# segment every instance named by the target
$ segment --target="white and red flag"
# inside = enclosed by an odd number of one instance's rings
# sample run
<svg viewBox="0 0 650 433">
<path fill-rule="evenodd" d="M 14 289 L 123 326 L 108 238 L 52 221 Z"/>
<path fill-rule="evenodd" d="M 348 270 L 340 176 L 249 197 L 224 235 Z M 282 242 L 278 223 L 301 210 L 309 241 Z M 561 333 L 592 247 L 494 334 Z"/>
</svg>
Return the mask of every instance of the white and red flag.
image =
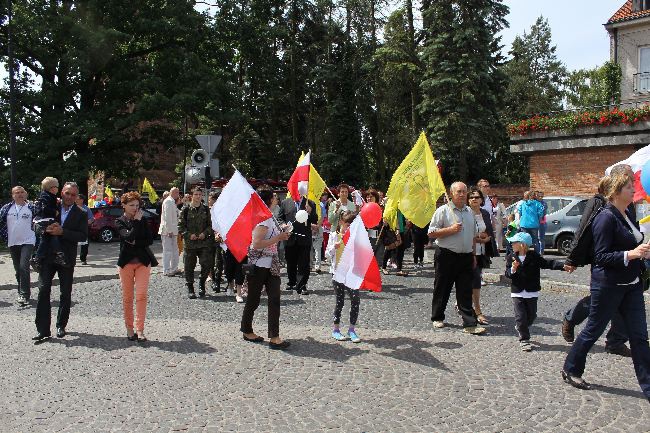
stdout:
<svg viewBox="0 0 650 433">
<path fill-rule="evenodd" d="M 212 228 L 221 235 L 233 256 L 240 262 L 248 255 L 248 248 L 252 241 L 252 230 L 260 223 L 272 217 L 272 213 L 256 192 L 241 174 L 237 170 L 223 189 L 219 197 L 211 210 Z"/>
<path fill-rule="evenodd" d="M 634 185 L 635 189 L 634 202 L 643 199 L 647 199 L 647 196 L 650 195 L 650 191 L 645 191 L 641 183 L 641 175 L 644 167 L 649 160 L 650 162 L 650 145 L 647 145 L 633 153 L 630 157 L 611 166 L 606 169 L 605 174 L 609 175 L 612 169 L 615 165 L 624 164 L 629 165 L 634 173 Z"/>
<path fill-rule="evenodd" d="M 376 292 L 381 292 L 381 279 L 378 265 L 361 216 L 357 216 L 344 236 L 345 247 L 336 268 L 333 278 L 336 281 L 352 289 L 364 289 Z"/>
<path fill-rule="evenodd" d="M 295 200 L 300 200 L 300 196 L 307 196 L 308 192 L 310 169 L 310 152 L 308 152 L 299 162 L 288 182 L 287 187 L 290 194 Z"/>
</svg>

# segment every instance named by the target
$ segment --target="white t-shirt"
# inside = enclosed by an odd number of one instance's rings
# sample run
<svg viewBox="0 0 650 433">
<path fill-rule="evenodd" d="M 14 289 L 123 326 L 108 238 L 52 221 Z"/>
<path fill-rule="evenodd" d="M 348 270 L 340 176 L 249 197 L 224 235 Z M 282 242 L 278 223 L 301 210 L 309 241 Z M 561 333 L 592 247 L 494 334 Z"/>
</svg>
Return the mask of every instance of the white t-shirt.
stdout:
<svg viewBox="0 0 650 433">
<path fill-rule="evenodd" d="M 8 243 L 8 246 L 23 245 L 27 244 L 34 245 L 36 240 L 34 231 L 32 229 L 32 221 L 33 215 L 26 202 L 25 204 L 21 206 L 14 203 L 10 208 L 7 215 Z"/>
<path fill-rule="evenodd" d="M 271 268 L 272 263 L 272 259 L 271 255 L 278 255 L 277 247 L 277 243 L 264 248 L 265 256 L 258 259 L 255 265 L 259 267 L 267 268 Z M 276 224 L 273 218 L 270 218 L 258 224 L 260 226 L 267 227 L 268 230 L 264 239 L 267 240 L 279 234 L 280 233 Z"/>
<path fill-rule="evenodd" d="M 474 217 L 476 222 L 477 228 L 479 233 L 487 231 L 486 230 L 486 226 L 481 212 L 478 214 L 474 214 Z M 477 242 L 475 244 L 475 255 L 485 255 L 485 244 Z"/>
</svg>

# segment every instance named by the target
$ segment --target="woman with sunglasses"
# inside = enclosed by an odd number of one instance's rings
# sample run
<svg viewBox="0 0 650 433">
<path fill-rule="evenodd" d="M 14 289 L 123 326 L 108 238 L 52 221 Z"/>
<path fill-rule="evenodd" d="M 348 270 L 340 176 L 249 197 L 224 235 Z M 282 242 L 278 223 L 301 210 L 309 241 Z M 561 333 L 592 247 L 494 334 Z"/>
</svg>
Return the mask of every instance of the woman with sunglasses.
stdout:
<svg viewBox="0 0 650 433">
<path fill-rule="evenodd" d="M 481 207 L 484 205 L 484 195 L 478 187 L 470 187 L 468 194 L 468 203 L 474 215 L 479 234 L 475 239 L 475 266 L 473 271 L 472 286 L 472 298 L 474 310 L 478 323 L 482 325 L 489 325 L 488 320 L 482 312 L 480 304 L 481 275 L 483 269 L 489 265 L 491 257 L 495 257 L 497 253 L 490 213 Z"/>
</svg>

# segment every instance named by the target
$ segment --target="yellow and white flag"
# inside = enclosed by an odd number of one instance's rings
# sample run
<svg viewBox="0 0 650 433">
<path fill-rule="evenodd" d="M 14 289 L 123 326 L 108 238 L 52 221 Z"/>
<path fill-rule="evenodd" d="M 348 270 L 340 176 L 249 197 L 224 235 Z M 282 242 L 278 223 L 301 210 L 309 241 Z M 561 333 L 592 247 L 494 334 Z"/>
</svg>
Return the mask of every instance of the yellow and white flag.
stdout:
<svg viewBox="0 0 650 433">
<path fill-rule="evenodd" d="M 145 177 L 143 182 L 142 189 L 141 188 L 142 193 L 148 193 L 149 200 L 151 203 L 155 203 L 158 199 L 158 196 L 154 189 L 146 177 Z"/>
<path fill-rule="evenodd" d="M 436 209 L 436 202 L 446 191 L 432 152 L 424 132 L 422 132 L 413 148 L 405 158 L 393 175 L 390 185 L 386 194 L 388 199 L 384 211 L 384 217 L 393 229 L 397 229 L 397 214 L 398 208 L 405 217 L 418 227 L 425 227 L 430 221 Z"/>
</svg>

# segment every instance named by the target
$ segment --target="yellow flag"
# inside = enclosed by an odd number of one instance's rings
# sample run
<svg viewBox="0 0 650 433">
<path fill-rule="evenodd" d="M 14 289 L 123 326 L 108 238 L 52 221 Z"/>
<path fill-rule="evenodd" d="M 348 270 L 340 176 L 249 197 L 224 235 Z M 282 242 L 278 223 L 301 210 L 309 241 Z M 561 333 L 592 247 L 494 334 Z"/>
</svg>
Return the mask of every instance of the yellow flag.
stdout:
<svg viewBox="0 0 650 433">
<path fill-rule="evenodd" d="M 106 196 L 112 199 L 114 195 L 110 187 L 107 185 L 105 188 L 105 196 Z"/>
<path fill-rule="evenodd" d="M 326 184 L 313 165 L 314 164 L 310 164 L 309 180 L 308 187 L 308 191 L 307 198 L 313 201 L 316 205 L 316 209 L 319 220 L 320 220 L 321 216 L 320 197 L 326 188 Z M 305 156 L 303 151 L 297 163 L 299 164 Z M 291 197 L 290 192 L 288 192 L 286 197 Z"/>
<path fill-rule="evenodd" d="M 146 177 L 145 176 L 142 187 L 142 192 L 144 193 L 148 193 L 149 200 L 152 204 L 158 200 L 158 196 L 154 189 Z"/>
<path fill-rule="evenodd" d="M 430 221 L 436 209 L 436 203 L 439 197 L 445 193 L 445 187 L 439 172 L 432 152 L 424 133 L 422 131 L 415 145 L 394 173 L 390 185 L 386 194 L 388 199 L 384 211 L 384 217 L 393 229 L 397 229 L 397 210 L 399 209 L 405 217 L 418 227 L 425 227 Z"/>
</svg>

